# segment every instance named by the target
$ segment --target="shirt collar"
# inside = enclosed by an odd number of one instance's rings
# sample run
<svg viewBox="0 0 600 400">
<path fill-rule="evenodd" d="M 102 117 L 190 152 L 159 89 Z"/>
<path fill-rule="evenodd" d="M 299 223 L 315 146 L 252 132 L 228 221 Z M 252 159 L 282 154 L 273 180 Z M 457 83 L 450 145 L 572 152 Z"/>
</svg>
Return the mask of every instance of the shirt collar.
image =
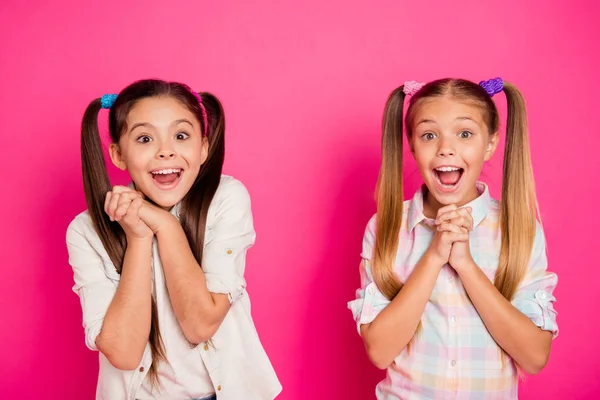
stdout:
<svg viewBox="0 0 600 400">
<path fill-rule="evenodd" d="M 469 203 L 464 206 L 472 207 L 472 214 L 474 222 L 474 227 L 477 227 L 483 220 L 486 216 L 491 204 L 491 199 L 488 186 L 482 182 L 477 182 L 476 186 L 479 196 Z M 423 212 L 423 204 L 425 185 L 423 185 L 415 194 L 415 195 L 410 203 L 407 215 L 408 230 L 412 231 L 416 225 L 423 221 L 427 220 Z"/>
</svg>

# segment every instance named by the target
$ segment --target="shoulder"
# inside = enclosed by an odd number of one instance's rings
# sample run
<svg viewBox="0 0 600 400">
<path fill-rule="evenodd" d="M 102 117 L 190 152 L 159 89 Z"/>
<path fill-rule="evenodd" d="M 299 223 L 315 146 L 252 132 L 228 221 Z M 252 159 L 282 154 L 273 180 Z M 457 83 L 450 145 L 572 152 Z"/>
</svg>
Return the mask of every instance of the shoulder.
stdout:
<svg viewBox="0 0 600 400">
<path fill-rule="evenodd" d="M 366 226 L 365 233 L 365 237 L 370 236 L 374 239 L 377 226 L 377 213 L 374 213 L 368 221 Z M 406 226 L 409 210 L 413 201 L 412 199 L 403 201 L 403 205 L 402 228 Z"/>
<path fill-rule="evenodd" d="M 67 242 L 76 242 L 83 239 L 99 239 L 95 229 L 90 215 L 88 209 L 79 214 L 72 220 L 68 226 L 67 231 Z"/>
<path fill-rule="evenodd" d="M 221 177 L 220 183 L 215 193 L 213 202 L 218 206 L 224 203 L 233 203 L 241 205 L 245 204 L 250 205 L 250 195 L 245 185 L 239 180 L 231 176 L 223 175 Z"/>
<path fill-rule="evenodd" d="M 209 211 L 209 220 L 218 219 L 225 216 L 229 216 L 234 219 L 238 215 L 242 214 L 246 215 L 251 214 L 251 202 L 250 195 L 246 187 L 242 182 L 231 176 L 226 175 L 222 175 L 221 179 L 210 206 Z"/>
<path fill-rule="evenodd" d="M 246 198 L 250 198 L 249 193 L 245 185 L 239 180 L 231 176 L 227 175 L 221 175 L 220 183 L 217 189 L 216 195 L 229 197 L 234 196 Z"/>
</svg>

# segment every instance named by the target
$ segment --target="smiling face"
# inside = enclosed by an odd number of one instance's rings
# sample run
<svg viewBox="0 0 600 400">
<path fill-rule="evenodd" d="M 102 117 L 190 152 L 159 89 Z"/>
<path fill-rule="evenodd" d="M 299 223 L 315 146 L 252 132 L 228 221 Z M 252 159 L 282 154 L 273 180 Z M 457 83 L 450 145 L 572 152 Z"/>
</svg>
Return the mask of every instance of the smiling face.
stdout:
<svg viewBox="0 0 600 400">
<path fill-rule="evenodd" d="M 192 112 L 174 97 L 147 97 L 137 102 L 127 114 L 125 127 L 118 142 L 110 145 L 111 160 L 118 168 L 128 171 L 135 185 L 136 189 L 164 209 L 169 209 L 179 202 L 189 191 L 198 176 L 201 166 L 206 160 L 208 152 L 208 143 L 201 133 L 200 123 Z"/>
<path fill-rule="evenodd" d="M 498 134 L 489 130 L 483 118 L 482 108 L 472 103 L 457 100 L 447 96 L 422 99 L 412 114 L 409 140 L 412 152 L 428 190 L 427 205 L 431 214 L 435 214 L 440 207 L 451 204 L 461 206 L 475 199 L 478 195 L 476 187 L 484 162 L 490 159 L 498 145 Z"/>
</svg>

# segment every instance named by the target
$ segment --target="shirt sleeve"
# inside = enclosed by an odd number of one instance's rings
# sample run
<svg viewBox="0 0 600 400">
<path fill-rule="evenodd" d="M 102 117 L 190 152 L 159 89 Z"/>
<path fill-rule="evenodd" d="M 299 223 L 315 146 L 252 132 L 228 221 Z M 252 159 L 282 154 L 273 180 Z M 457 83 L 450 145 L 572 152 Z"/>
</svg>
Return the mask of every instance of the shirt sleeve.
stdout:
<svg viewBox="0 0 600 400">
<path fill-rule="evenodd" d="M 202 267 L 204 271 L 208 290 L 213 293 L 228 294 L 231 303 L 240 298 L 244 293 L 246 286 L 244 275 L 247 250 L 254 244 L 256 236 L 253 225 L 250 196 L 246 188 L 241 182 L 233 179 L 224 183 L 226 187 L 221 188 L 222 192 L 215 200 L 217 201 L 214 221 L 211 225 L 209 234 L 204 248 L 202 260 Z"/>
<path fill-rule="evenodd" d="M 390 302 L 380 291 L 373 279 L 371 268 L 371 263 L 375 238 L 375 217 L 373 217 L 368 224 L 364 234 L 362 247 L 360 269 L 361 287 L 356 292 L 356 299 L 352 301 L 348 302 L 348 307 L 351 311 L 356 322 L 359 335 L 361 325 L 371 323 L 377 316 Z"/>
<path fill-rule="evenodd" d="M 547 260 L 545 238 L 541 225 L 538 222 L 532 253 L 527 272 L 511 303 L 537 326 L 543 330 L 552 332 L 553 338 L 557 336 L 559 331 L 556 319 L 557 314 L 553 305 L 556 300 L 553 293 L 558 281 L 557 275 L 547 271 L 548 264 Z"/>
<path fill-rule="evenodd" d="M 86 236 L 85 232 L 90 230 L 82 216 L 78 216 L 69 226 L 67 230 L 66 239 L 69 258 L 69 263 L 73 269 L 75 285 L 72 290 L 79 296 L 83 315 L 83 325 L 85 333 L 85 341 L 88 348 L 92 350 L 97 350 L 96 339 L 101 330 L 105 315 L 117 289 L 118 274 L 115 269 L 113 280 L 106 275 L 103 261 Z"/>
</svg>

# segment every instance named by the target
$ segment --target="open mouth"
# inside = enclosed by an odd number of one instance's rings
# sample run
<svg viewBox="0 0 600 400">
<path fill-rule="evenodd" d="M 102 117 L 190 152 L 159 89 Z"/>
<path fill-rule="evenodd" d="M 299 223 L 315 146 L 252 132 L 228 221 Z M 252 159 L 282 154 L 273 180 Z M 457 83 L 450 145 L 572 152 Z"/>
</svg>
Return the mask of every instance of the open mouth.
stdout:
<svg viewBox="0 0 600 400">
<path fill-rule="evenodd" d="M 458 186 L 465 170 L 462 168 L 451 166 L 444 166 L 442 167 L 438 167 L 433 170 L 435 178 L 440 186 L 445 189 L 452 189 Z"/>
<path fill-rule="evenodd" d="M 170 188 L 176 185 L 181 177 L 183 170 L 179 168 L 162 169 L 151 171 L 151 174 L 155 183 L 156 183 L 159 188 Z"/>
</svg>

